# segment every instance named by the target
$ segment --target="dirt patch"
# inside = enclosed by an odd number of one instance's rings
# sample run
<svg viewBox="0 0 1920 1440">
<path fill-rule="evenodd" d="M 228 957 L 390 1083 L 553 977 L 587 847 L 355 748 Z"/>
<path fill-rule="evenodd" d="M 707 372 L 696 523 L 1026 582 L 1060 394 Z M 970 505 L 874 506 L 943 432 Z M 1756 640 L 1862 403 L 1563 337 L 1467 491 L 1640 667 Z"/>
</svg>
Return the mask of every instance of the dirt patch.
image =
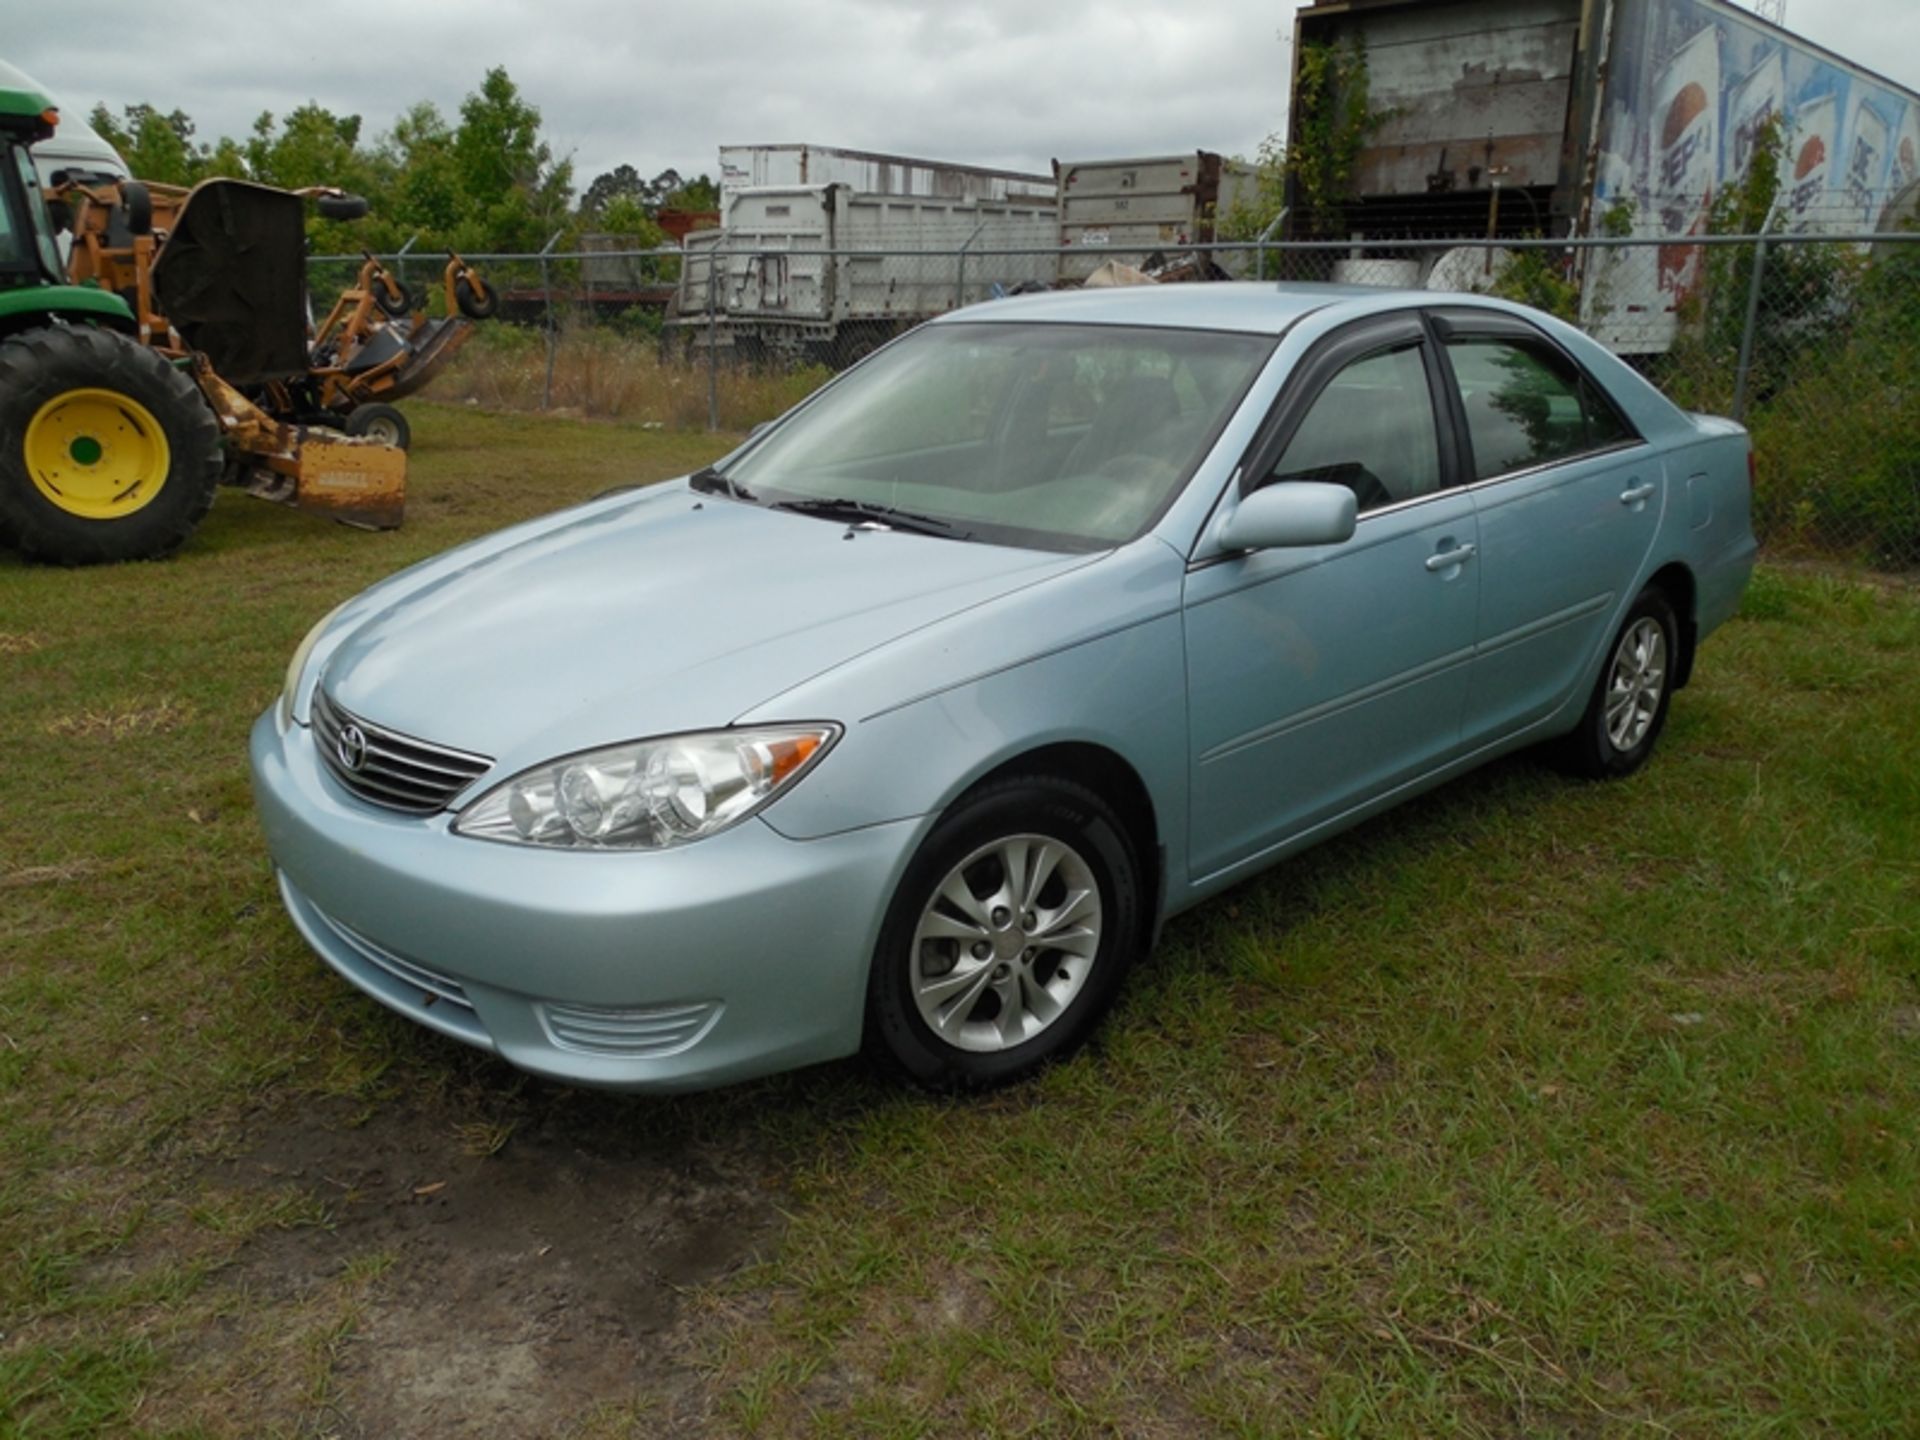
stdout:
<svg viewBox="0 0 1920 1440">
<path fill-rule="evenodd" d="M 453 1122 L 398 1107 L 359 1125 L 345 1109 L 284 1118 L 255 1136 L 243 1154 L 208 1177 L 220 1186 L 304 1189 L 327 1205 L 331 1226 L 266 1232 L 247 1246 L 221 1279 L 254 1297 L 296 1303 L 354 1266 L 373 1274 L 350 1330 L 334 1350 L 320 1420 L 328 1435 L 379 1437 L 437 1434 L 548 1434 L 597 1405 L 667 1395 L 690 1399 L 679 1293 L 762 1255 L 778 1239 L 778 1165 L 737 1138 L 648 1137 L 645 1104 L 568 1098 L 554 1112 L 522 1118 L 497 1153 L 479 1153 Z"/>
</svg>

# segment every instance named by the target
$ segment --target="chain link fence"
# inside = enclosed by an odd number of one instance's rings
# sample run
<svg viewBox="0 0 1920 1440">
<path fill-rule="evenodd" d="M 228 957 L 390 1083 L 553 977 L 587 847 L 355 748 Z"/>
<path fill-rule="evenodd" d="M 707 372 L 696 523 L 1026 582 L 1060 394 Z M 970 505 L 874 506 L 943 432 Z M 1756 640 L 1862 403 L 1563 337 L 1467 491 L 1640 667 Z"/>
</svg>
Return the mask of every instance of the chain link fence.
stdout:
<svg viewBox="0 0 1920 1440">
<path fill-rule="evenodd" d="M 695 232 L 685 250 L 624 250 L 609 242 L 573 253 L 465 256 L 500 294 L 498 318 L 482 325 L 432 390 L 438 399 L 631 420 L 663 428 L 741 431 L 777 415 L 841 370 L 933 315 L 1001 296 L 1068 286 L 1249 280 L 1403 286 L 1504 296 L 1560 316 L 1598 339 L 1684 408 L 1738 417 L 1753 431 L 1757 461 L 1754 524 L 1772 553 L 1810 552 L 1893 568 L 1920 568 L 1920 233 L 1807 234 L 1787 215 L 1783 232 L 1746 236 L 1637 236 L 1579 241 L 1411 239 L 1226 243 L 1155 251 L 1078 248 L 813 249 L 732 244 L 723 232 Z M 379 258 L 434 315 L 445 311 L 444 257 L 409 253 Z M 363 257 L 313 257 L 308 276 L 317 314 L 357 277 Z"/>
</svg>

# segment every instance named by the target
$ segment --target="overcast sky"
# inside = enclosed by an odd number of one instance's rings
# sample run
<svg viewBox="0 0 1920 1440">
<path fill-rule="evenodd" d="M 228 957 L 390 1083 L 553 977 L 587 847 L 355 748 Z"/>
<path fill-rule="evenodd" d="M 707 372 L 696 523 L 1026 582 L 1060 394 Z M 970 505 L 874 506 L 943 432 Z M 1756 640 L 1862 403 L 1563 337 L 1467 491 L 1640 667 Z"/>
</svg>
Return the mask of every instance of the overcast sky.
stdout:
<svg viewBox="0 0 1920 1440">
<path fill-rule="evenodd" d="M 637 3 L 614 0 L 349 0 L 244 6 L 213 0 L 116 7 L 112 24 L 69 7 L 9 0 L 4 57 L 40 80 L 72 115 L 138 101 L 190 113 L 202 138 L 244 134 L 263 109 L 279 114 L 307 100 L 364 117 L 368 137 L 384 132 L 407 104 L 429 98 L 451 117 L 491 64 L 502 64 L 539 109 L 557 155 L 572 154 L 579 186 L 612 165 L 716 173 L 716 145 L 798 140 L 1046 172 L 1050 158 L 1138 155 L 1201 148 L 1251 155 L 1284 117 L 1293 0 L 726 0 Z M 1920 0 L 1790 0 L 1790 28 L 1920 90 Z"/>
</svg>

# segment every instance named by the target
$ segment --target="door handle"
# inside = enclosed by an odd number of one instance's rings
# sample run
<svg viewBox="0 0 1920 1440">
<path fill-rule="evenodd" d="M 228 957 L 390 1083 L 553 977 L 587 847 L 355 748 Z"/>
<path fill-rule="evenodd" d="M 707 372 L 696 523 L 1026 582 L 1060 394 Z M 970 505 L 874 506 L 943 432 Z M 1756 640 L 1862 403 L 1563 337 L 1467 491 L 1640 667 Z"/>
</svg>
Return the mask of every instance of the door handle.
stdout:
<svg viewBox="0 0 1920 1440">
<path fill-rule="evenodd" d="M 1620 494 L 1619 499 L 1622 504 L 1630 506 L 1635 505 L 1648 499 L 1657 493 L 1657 485 L 1649 482 L 1631 487 Z"/>
<path fill-rule="evenodd" d="M 1476 548 L 1473 544 L 1464 544 L 1457 547 L 1436 553 L 1425 561 L 1425 568 L 1430 572 L 1438 572 L 1459 567 L 1472 557 Z"/>
</svg>

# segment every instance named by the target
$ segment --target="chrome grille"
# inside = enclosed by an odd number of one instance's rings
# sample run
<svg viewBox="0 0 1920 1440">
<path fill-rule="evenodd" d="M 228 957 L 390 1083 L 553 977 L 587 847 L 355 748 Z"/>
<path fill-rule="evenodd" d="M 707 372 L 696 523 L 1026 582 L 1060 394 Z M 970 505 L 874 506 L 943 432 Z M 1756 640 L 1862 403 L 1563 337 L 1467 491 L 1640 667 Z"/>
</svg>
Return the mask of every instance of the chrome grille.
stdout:
<svg viewBox="0 0 1920 1440">
<path fill-rule="evenodd" d="M 613 1008 L 550 1004 L 539 1007 L 546 1029 L 555 1044 L 570 1050 L 627 1059 L 656 1058 L 686 1049 L 703 1037 L 720 1012 L 720 1002 L 698 1002 L 688 1004 L 638 1008 Z"/>
<path fill-rule="evenodd" d="M 360 718 L 335 705 L 322 690 L 315 689 L 312 705 L 313 734 L 321 759 L 334 779 L 357 797 L 380 806 L 409 813 L 428 814 L 439 811 L 494 763 L 487 757 L 455 750 L 399 733 Z M 357 768 L 348 767 L 341 738 L 349 729 L 357 730 L 364 742 L 363 756 Z"/>
</svg>

